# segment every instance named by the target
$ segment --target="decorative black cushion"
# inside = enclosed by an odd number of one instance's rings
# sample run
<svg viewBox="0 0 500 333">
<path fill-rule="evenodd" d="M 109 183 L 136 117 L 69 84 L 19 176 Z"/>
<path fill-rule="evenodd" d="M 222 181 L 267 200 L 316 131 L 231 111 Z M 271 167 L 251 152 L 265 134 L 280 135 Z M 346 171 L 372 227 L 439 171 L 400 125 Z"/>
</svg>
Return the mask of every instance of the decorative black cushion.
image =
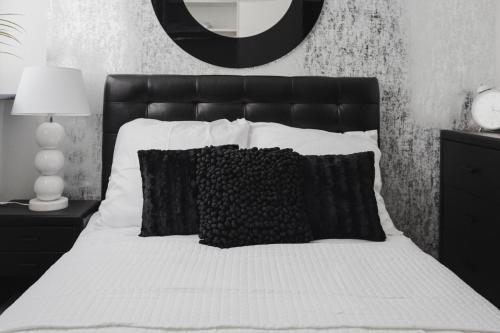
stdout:
<svg viewBox="0 0 500 333">
<path fill-rule="evenodd" d="M 301 156 L 293 151 L 276 149 L 224 150 L 207 149 L 200 152 L 197 159 L 196 180 L 198 187 L 197 203 L 200 221 L 200 243 L 223 248 L 261 244 L 284 243 L 299 243 L 311 241 L 312 237 L 310 228 L 306 221 L 303 185 L 304 170 Z"/>
<path fill-rule="evenodd" d="M 308 219 L 315 239 L 345 238 L 350 239 L 360 239 L 374 241 L 384 241 L 386 237 L 380 222 L 374 190 L 374 184 L 375 172 L 373 151 L 347 155 L 304 156 L 305 194 Z"/>
<path fill-rule="evenodd" d="M 186 235 L 197 234 L 199 226 L 198 214 L 196 206 L 195 161 L 197 154 L 205 148 L 200 149 L 180 150 L 144 150 L 138 152 L 142 180 L 143 198 L 142 226 L 140 236 L 144 237 L 153 236 Z M 211 147 L 216 151 L 220 149 L 238 149 L 238 145 L 225 145 L 227 146 Z"/>
</svg>

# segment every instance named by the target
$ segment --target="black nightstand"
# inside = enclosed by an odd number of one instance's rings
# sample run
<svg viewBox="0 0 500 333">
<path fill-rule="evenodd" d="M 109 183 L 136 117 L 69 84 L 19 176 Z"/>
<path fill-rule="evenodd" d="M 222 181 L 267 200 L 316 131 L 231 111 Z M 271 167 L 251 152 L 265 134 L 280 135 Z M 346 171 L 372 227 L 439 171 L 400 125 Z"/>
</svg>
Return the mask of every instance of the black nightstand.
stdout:
<svg viewBox="0 0 500 333">
<path fill-rule="evenodd" d="M 453 271 L 473 288 L 500 308 L 500 266 L 497 259 L 500 254 L 500 214 L 498 210 L 500 203 L 500 134 L 488 133 L 474 133 L 454 131 L 441 131 L 441 202 L 440 257 L 441 262 Z"/>
<path fill-rule="evenodd" d="M 32 212 L 25 206 L 11 204 L 0 207 L 0 300 L 5 299 L 21 291 L 38 278 L 67 251 L 71 249 L 76 239 L 87 223 L 92 214 L 98 209 L 99 201 L 76 200 L 69 203 L 69 207 L 63 210 L 48 212 Z"/>
</svg>

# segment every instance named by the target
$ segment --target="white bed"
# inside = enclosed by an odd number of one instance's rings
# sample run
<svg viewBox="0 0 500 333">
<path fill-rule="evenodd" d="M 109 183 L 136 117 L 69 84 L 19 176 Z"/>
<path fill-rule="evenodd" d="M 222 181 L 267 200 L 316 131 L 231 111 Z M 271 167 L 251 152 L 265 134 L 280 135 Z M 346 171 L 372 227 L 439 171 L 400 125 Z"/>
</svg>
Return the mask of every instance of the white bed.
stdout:
<svg viewBox="0 0 500 333">
<path fill-rule="evenodd" d="M 180 236 L 144 238 L 137 237 L 139 228 L 109 228 L 96 226 L 100 214 L 96 214 L 73 248 L 0 317 L 0 332 L 21 332 L 26 331 L 49 332 L 252 332 L 260 331 L 327 332 L 408 332 L 427 331 L 500 332 L 500 311 L 479 295 L 433 258 L 425 254 L 404 236 L 391 236 L 383 243 L 348 240 L 328 240 L 300 245 L 275 245 L 244 247 L 225 250 L 199 245 L 197 236 Z"/>
<path fill-rule="evenodd" d="M 70 332 L 74 333 L 157 332 L 298 332 L 373 333 L 390 332 L 477 332 L 500 333 L 500 311 L 475 292 L 451 272 L 421 250 L 395 228 L 386 209 L 380 192 L 382 184 L 380 174 L 377 132 L 332 133 L 309 129 L 296 129 L 277 124 L 251 123 L 242 119 L 232 122 L 221 120 L 211 123 L 163 122 L 138 118 L 121 126 L 114 146 L 113 165 L 105 199 L 74 247 L 0 317 L 0 332 Z M 137 151 L 141 149 L 185 149 L 229 143 L 245 147 L 271 147 L 292 148 L 300 154 L 326 155 L 373 151 L 376 157 L 374 190 L 381 224 L 388 237 L 387 242 L 377 243 L 355 240 L 326 240 L 303 244 L 282 244 L 244 247 L 223 250 L 198 244 L 198 236 L 139 237 L 142 209 L 142 186 Z M 333 112 L 338 111 L 328 103 Z M 130 77 L 123 77 L 126 84 Z"/>
</svg>

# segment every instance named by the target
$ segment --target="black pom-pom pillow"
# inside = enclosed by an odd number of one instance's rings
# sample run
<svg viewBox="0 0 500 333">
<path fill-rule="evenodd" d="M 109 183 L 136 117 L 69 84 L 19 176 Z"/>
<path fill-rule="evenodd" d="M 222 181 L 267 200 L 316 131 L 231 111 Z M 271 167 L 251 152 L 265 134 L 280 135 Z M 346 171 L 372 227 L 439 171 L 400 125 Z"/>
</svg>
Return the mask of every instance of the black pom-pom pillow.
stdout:
<svg viewBox="0 0 500 333">
<path fill-rule="evenodd" d="M 384 241 L 386 236 L 380 222 L 374 190 L 374 152 L 366 152 L 347 155 L 304 156 L 305 187 L 304 185 L 308 220 L 312 230 L 314 239 L 329 239 L 333 238 L 348 239 L 360 239 L 374 241 Z"/>
<path fill-rule="evenodd" d="M 205 148 L 200 149 L 180 150 L 142 150 L 138 152 L 139 161 L 142 181 L 143 197 L 142 223 L 140 236 L 145 237 L 154 236 L 187 235 L 197 234 L 199 226 L 198 215 L 196 204 L 196 196 L 195 175 L 196 155 Z M 224 145 L 226 146 L 210 147 L 214 150 L 238 149 L 238 145 Z"/>
<path fill-rule="evenodd" d="M 305 217 L 302 156 L 292 151 L 275 149 L 225 150 L 206 149 L 198 153 L 196 172 L 196 180 L 198 187 L 197 201 L 200 223 L 200 243 L 223 248 L 262 244 L 308 242 L 313 238 Z"/>
</svg>

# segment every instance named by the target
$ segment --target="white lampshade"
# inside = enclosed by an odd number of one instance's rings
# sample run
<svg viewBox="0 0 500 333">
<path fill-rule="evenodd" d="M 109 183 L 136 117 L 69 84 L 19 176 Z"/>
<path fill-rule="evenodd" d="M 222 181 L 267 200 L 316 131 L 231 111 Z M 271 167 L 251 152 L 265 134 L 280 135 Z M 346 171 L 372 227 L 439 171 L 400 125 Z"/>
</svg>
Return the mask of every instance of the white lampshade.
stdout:
<svg viewBox="0 0 500 333">
<path fill-rule="evenodd" d="M 12 110 L 12 115 L 50 115 L 85 116 L 90 114 L 90 107 L 86 95 L 85 88 L 81 71 L 77 69 L 54 67 L 28 67 L 24 69 L 17 92 Z"/>
</svg>

